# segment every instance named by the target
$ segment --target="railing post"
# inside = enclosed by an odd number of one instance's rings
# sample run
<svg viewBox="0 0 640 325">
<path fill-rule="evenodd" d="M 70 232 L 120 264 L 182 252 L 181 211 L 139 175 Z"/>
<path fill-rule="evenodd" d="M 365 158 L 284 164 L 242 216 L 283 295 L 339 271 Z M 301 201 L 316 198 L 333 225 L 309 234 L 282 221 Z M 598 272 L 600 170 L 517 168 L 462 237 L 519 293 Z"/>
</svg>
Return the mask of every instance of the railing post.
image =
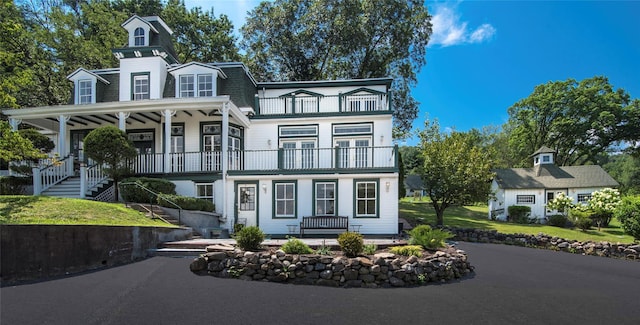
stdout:
<svg viewBox="0 0 640 325">
<path fill-rule="evenodd" d="M 87 168 L 85 163 L 81 161 L 80 166 L 80 198 L 86 198 L 87 184 Z"/>
<path fill-rule="evenodd" d="M 33 180 L 33 195 L 40 195 L 42 190 L 42 181 L 40 169 L 38 167 L 34 167 L 32 168 Z"/>
<path fill-rule="evenodd" d="M 283 148 L 278 148 L 278 169 L 283 169 L 284 165 L 284 152 Z"/>
<path fill-rule="evenodd" d="M 65 163 L 67 168 L 66 169 L 66 174 L 65 176 L 69 177 L 73 175 L 74 173 L 74 158 L 73 154 L 70 154 L 68 157 L 66 162 Z"/>
<path fill-rule="evenodd" d="M 393 151 L 394 157 L 394 166 L 395 168 L 399 168 L 399 160 L 398 149 L 398 145 L 396 144 L 395 143 Z"/>
<path fill-rule="evenodd" d="M 259 96 L 257 94 L 254 96 L 255 100 L 255 107 L 256 115 L 260 115 L 260 105 Z"/>
<path fill-rule="evenodd" d="M 340 164 L 340 154 L 339 149 L 341 147 L 335 146 L 334 149 L 334 164 L 333 168 L 339 168 Z"/>
</svg>

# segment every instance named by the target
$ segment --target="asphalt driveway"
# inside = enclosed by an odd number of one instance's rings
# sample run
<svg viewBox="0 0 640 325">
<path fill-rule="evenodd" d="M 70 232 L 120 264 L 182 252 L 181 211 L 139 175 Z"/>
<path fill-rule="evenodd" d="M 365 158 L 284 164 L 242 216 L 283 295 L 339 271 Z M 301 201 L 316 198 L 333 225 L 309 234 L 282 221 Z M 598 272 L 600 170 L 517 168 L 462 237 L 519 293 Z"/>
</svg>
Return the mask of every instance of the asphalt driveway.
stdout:
<svg viewBox="0 0 640 325">
<path fill-rule="evenodd" d="M 344 289 L 220 279 L 192 274 L 188 267 L 191 259 L 156 257 L 133 264 L 55 280 L 0 289 L 0 324 L 17 324 L 324 324 L 394 324 L 398 323 L 435 324 L 640 324 L 640 262 L 628 261 L 501 245 L 460 243 L 458 247 L 467 251 L 471 262 L 476 268 L 475 275 L 453 283 L 396 289 Z"/>
</svg>

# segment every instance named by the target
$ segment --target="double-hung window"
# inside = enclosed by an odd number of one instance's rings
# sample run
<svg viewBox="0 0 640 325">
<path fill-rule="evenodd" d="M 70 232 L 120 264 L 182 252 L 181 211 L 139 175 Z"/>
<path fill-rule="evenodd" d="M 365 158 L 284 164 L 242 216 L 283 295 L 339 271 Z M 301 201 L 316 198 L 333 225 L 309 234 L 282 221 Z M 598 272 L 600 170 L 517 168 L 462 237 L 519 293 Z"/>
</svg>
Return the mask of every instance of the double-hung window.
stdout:
<svg viewBox="0 0 640 325">
<path fill-rule="evenodd" d="M 196 189 L 196 198 L 205 199 L 213 202 L 214 195 L 213 188 L 213 184 L 211 183 L 197 183 L 196 185 L 195 183 Z"/>
<path fill-rule="evenodd" d="M 337 185 L 336 181 L 315 181 L 314 184 L 314 199 L 315 215 L 320 216 L 336 216 L 336 211 Z"/>
<path fill-rule="evenodd" d="M 213 78 L 212 74 L 200 74 L 202 75 L 198 75 L 198 97 L 212 97 L 213 95 Z"/>
<path fill-rule="evenodd" d="M 139 27 L 135 29 L 134 34 L 134 45 L 137 46 L 145 46 L 145 32 L 143 28 Z"/>
<path fill-rule="evenodd" d="M 354 180 L 355 192 L 355 210 L 354 217 L 378 217 L 378 180 Z"/>
<path fill-rule="evenodd" d="M 190 97 L 210 97 L 214 96 L 214 92 L 213 88 L 214 84 L 213 79 L 213 74 L 200 74 L 196 75 L 192 74 L 185 74 L 179 76 L 179 97 L 187 98 Z"/>
<path fill-rule="evenodd" d="M 296 218 L 296 181 L 280 181 L 274 183 L 274 218 Z"/>
<path fill-rule="evenodd" d="M 78 90 L 77 88 L 78 96 L 78 104 L 89 104 L 93 103 L 93 84 L 92 80 L 79 80 L 77 84 Z"/>
<path fill-rule="evenodd" d="M 143 74 L 139 75 L 133 75 L 133 99 L 135 100 L 150 99 L 149 75 L 147 74 Z"/>
<path fill-rule="evenodd" d="M 194 97 L 195 95 L 194 80 L 194 75 L 181 75 L 180 78 L 180 97 Z"/>
</svg>

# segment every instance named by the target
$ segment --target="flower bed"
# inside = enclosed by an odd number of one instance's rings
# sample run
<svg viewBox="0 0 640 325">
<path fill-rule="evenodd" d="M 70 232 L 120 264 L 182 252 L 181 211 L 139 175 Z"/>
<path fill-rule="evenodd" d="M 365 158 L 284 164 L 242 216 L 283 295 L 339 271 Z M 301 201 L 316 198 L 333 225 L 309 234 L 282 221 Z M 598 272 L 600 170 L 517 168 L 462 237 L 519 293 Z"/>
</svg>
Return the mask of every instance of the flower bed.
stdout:
<svg viewBox="0 0 640 325">
<path fill-rule="evenodd" d="M 466 252 L 450 247 L 430 253 L 425 252 L 423 257 L 409 256 L 401 256 L 387 252 L 382 252 L 372 255 L 354 257 L 308 254 L 301 255 L 287 254 L 281 250 L 275 250 L 256 252 L 244 251 L 231 247 L 224 248 L 219 246 L 194 260 L 191 264 L 191 271 L 198 274 L 206 274 L 223 278 L 235 278 L 252 281 L 265 281 L 338 287 L 366 287 L 370 288 L 415 286 L 435 282 L 444 282 L 460 278 L 472 272 L 473 268 L 467 260 Z"/>
</svg>

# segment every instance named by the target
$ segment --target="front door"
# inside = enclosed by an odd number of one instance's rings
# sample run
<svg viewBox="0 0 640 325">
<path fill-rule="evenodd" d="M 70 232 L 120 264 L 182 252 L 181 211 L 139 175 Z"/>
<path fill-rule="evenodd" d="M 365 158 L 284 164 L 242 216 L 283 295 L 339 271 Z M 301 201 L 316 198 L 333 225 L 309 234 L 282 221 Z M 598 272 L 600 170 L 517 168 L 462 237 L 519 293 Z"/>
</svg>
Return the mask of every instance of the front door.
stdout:
<svg viewBox="0 0 640 325">
<path fill-rule="evenodd" d="M 238 223 L 242 223 L 246 226 L 257 226 L 257 196 L 257 184 L 239 184 L 237 187 L 237 199 L 236 197 L 237 205 L 237 218 Z"/>
<path fill-rule="evenodd" d="M 547 204 L 555 198 L 557 193 L 562 192 L 567 193 L 567 191 L 565 190 L 546 190 L 545 205 Z M 545 216 L 555 215 L 556 214 L 563 213 L 563 211 L 551 210 L 545 207 Z"/>
</svg>

